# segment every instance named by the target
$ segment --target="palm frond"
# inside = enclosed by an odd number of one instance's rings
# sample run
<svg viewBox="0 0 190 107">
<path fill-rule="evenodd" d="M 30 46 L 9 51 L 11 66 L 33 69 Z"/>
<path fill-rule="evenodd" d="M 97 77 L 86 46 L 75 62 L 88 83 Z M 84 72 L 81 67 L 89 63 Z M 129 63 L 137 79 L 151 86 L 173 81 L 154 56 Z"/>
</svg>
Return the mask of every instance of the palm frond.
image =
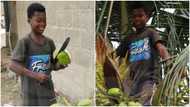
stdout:
<svg viewBox="0 0 190 107">
<path fill-rule="evenodd" d="M 184 80 L 184 73 L 185 74 L 187 74 L 189 72 L 187 68 L 187 64 L 189 59 L 189 46 L 188 46 L 180 53 L 178 57 L 176 57 L 175 61 L 171 68 L 167 73 L 162 83 L 160 83 L 159 88 L 156 93 L 157 93 L 155 97 L 154 95 L 154 104 L 157 105 L 161 104 L 166 105 L 178 105 L 177 99 L 178 91 L 178 87 L 179 89 L 178 83 Z M 186 87 L 188 87 L 187 85 Z M 188 75 L 185 75 L 186 76 Z"/>
</svg>

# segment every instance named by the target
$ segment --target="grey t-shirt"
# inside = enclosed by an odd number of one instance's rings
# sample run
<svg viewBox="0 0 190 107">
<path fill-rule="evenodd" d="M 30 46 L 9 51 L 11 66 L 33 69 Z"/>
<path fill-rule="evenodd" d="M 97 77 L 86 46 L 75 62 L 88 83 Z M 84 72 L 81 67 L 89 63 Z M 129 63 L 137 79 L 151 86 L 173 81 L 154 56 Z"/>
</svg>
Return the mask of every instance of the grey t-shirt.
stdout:
<svg viewBox="0 0 190 107">
<path fill-rule="evenodd" d="M 159 75 L 159 67 L 158 63 L 159 59 L 159 55 L 157 50 L 155 46 L 157 42 L 161 42 L 161 40 L 158 34 L 154 29 L 150 28 L 145 28 L 139 33 L 134 33 L 129 35 L 125 41 L 123 41 L 116 51 L 117 51 L 117 55 L 123 57 L 125 56 L 127 51 L 129 52 L 128 58 L 130 69 L 130 73 L 129 77 L 125 77 L 133 81 L 132 90 L 134 91 L 130 94 L 134 94 L 138 93 L 142 83 L 147 80 L 157 81 L 160 76 Z"/>
<path fill-rule="evenodd" d="M 22 75 L 21 78 L 21 86 L 24 99 L 24 105 L 48 105 L 52 102 L 49 101 L 55 97 L 54 93 L 54 89 L 53 84 L 51 77 L 51 72 L 53 64 L 52 62 L 53 54 L 55 47 L 53 40 L 49 39 L 50 38 L 45 37 L 45 41 L 43 45 L 39 45 L 34 42 L 31 37 L 29 33 L 27 36 L 18 41 L 16 46 L 13 52 L 12 56 L 12 60 L 16 61 L 23 65 L 25 67 L 31 70 L 31 72 L 40 72 L 48 75 L 49 76 L 49 80 L 43 83 L 38 83 L 40 82 L 32 78 L 25 76 Z"/>
</svg>

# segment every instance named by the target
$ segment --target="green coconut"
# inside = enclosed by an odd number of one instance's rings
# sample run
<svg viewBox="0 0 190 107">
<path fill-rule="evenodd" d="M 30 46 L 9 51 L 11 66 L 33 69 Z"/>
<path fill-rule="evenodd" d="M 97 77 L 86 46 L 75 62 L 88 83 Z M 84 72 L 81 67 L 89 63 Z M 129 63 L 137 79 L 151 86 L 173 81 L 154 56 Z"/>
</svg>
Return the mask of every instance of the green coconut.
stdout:
<svg viewBox="0 0 190 107">
<path fill-rule="evenodd" d="M 70 55 L 67 53 L 69 52 L 63 51 L 59 53 L 57 57 L 58 61 L 59 64 L 63 64 L 64 65 L 72 63 L 71 62 Z"/>
<path fill-rule="evenodd" d="M 50 105 L 50 107 L 54 107 L 61 106 L 63 105 L 59 103 L 55 103 L 55 104 Z"/>
<path fill-rule="evenodd" d="M 113 96 L 120 96 L 121 94 L 121 90 L 118 88 L 112 88 L 108 90 L 108 95 Z"/>
<path fill-rule="evenodd" d="M 142 104 L 138 102 L 130 101 L 129 103 L 128 101 L 128 106 L 142 106 Z"/>
<path fill-rule="evenodd" d="M 78 106 L 90 106 L 92 103 L 93 102 L 89 99 L 82 99 L 84 100 L 80 100 L 77 105 Z"/>
<path fill-rule="evenodd" d="M 120 102 L 119 105 L 120 106 L 126 106 L 128 105 L 124 102 Z"/>
</svg>

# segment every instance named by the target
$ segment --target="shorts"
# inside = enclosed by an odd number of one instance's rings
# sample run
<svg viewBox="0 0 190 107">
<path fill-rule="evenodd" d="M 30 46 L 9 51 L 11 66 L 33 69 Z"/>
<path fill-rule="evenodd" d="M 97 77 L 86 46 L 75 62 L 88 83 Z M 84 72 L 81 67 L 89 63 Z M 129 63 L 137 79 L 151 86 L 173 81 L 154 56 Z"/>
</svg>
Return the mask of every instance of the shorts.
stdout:
<svg viewBox="0 0 190 107">
<path fill-rule="evenodd" d="M 56 103 L 56 99 L 55 95 L 54 90 L 46 86 L 42 85 L 38 83 L 34 85 L 33 84 L 34 88 L 32 88 L 32 91 L 24 92 L 22 94 L 23 102 L 23 106 L 49 106 L 55 103 Z"/>
<path fill-rule="evenodd" d="M 131 96 L 139 99 L 141 103 L 145 106 L 152 105 L 151 102 L 152 104 L 152 99 L 153 93 L 155 89 L 155 85 L 156 83 L 152 80 L 147 80 L 139 84 L 137 89 L 132 89 L 132 84 L 133 84 L 131 80 L 128 80 L 126 79 L 123 84 L 124 86 L 124 92 L 129 94 Z M 137 93 L 135 94 L 130 94 L 132 93 Z"/>
</svg>

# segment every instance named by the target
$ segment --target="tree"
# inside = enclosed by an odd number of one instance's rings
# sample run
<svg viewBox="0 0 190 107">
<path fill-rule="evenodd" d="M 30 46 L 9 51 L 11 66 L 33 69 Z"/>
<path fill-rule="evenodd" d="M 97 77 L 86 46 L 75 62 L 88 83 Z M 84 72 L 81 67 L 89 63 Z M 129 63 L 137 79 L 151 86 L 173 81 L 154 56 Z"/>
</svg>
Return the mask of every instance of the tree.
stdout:
<svg viewBox="0 0 190 107">
<path fill-rule="evenodd" d="M 142 1 L 148 8 L 152 10 L 152 13 L 150 19 L 151 24 L 148 26 L 156 28 L 160 35 L 163 40 L 165 40 L 165 44 L 172 56 L 170 59 L 170 64 L 165 67 L 165 61 L 162 61 L 161 65 L 163 70 L 162 75 L 163 79 L 160 82 L 159 86 L 160 88 L 156 91 L 154 96 L 159 96 L 159 100 L 154 98 L 154 105 L 184 105 L 189 103 L 189 100 L 187 100 L 187 96 L 189 99 L 189 86 L 186 84 L 189 83 L 189 76 L 188 78 L 189 71 L 189 67 L 187 63 L 188 55 L 189 54 L 188 50 L 189 40 L 188 42 L 189 34 L 189 25 L 188 27 L 189 19 L 189 1 Z M 106 34 L 109 41 L 105 40 L 104 42 L 110 43 L 114 41 L 119 43 L 125 38 L 128 33 L 132 31 L 130 21 L 131 20 L 130 15 L 130 9 L 131 4 L 141 1 L 136 1 L 118 2 L 119 1 L 113 2 L 110 18 L 108 15 L 110 12 L 110 7 L 111 2 L 103 1 L 97 1 L 96 4 L 96 20 L 97 24 L 96 28 L 97 36 L 101 36 L 101 34 Z M 110 19 L 108 26 L 106 26 L 107 19 Z M 108 47 L 110 48 L 111 44 L 103 47 L 105 48 Z M 116 62 L 117 58 L 111 57 Z M 120 73 L 122 73 L 120 68 L 121 66 L 118 67 Z M 114 66 L 117 65 L 117 63 L 113 63 L 113 67 Z M 108 27 L 108 31 L 104 32 L 107 27 Z M 101 56 L 101 54 L 97 54 L 97 57 Z M 173 90 L 167 94 L 166 94 L 169 90 Z M 98 64 L 99 67 L 104 65 Z M 112 46 L 110 50 L 114 50 Z M 173 97 L 168 97 L 171 95 Z M 106 44 L 108 43 L 103 43 Z M 99 50 L 101 49 L 96 49 Z M 106 53 L 108 52 L 103 52 Z M 98 80 L 97 83 L 98 85 Z"/>
</svg>

